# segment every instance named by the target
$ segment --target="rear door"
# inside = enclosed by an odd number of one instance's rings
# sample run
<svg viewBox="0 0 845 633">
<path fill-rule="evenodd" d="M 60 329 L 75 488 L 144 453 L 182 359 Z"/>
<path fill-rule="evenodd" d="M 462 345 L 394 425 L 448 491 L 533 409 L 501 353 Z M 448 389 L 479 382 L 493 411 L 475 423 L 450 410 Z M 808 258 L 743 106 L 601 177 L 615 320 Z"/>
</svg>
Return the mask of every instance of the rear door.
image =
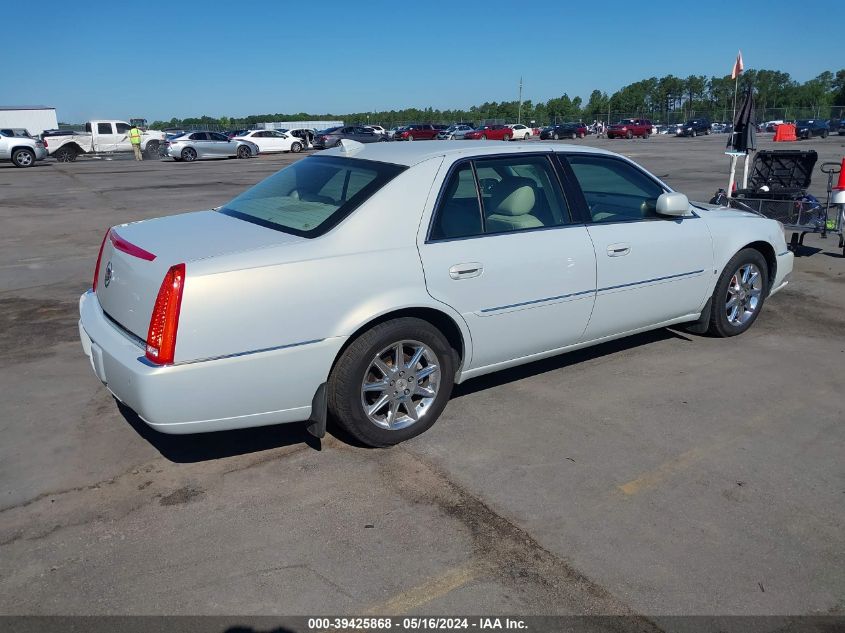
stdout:
<svg viewBox="0 0 845 633">
<path fill-rule="evenodd" d="M 0 159 L 6 160 L 10 158 L 10 152 L 12 139 L 4 132 L 6 131 L 0 131 Z"/>
<path fill-rule="evenodd" d="M 592 309 L 595 291 L 595 254 L 585 225 L 574 223 L 548 153 L 508 155 L 500 158 L 465 159 L 452 165 L 445 163 L 435 184 L 441 189 L 429 221 L 421 226 L 418 244 L 429 294 L 459 312 L 470 328 L 474 353 L 466 369 L 486 367 L 574 344 L 582 337 Z"/>
<path fill-rule="evenodd" d="M 620 158 L 595 154 L 568 154 L 563 159 L 562 164 L 567 178 L 572 178 L 580 187 L 579 204 L 595 249 L 597 277 L 597 292 L 594 310 L 584 340 L 592 340 L 650 326 L 700 312 L 705 302 L 714 276 L 712 239 L 705 221 L 697 216 L 679 218 L 658 216 L 655 212 L 656 200 L 665 190 L 656 180 L 634 165 Z"/>
<path fill-rule="evenodd" d="M 117 151 L 119 138 L 116 131 L 113 123 L 107 122 L 97 122 L 94 127 L 94 152 L 113 152 Z"/>
</svg>

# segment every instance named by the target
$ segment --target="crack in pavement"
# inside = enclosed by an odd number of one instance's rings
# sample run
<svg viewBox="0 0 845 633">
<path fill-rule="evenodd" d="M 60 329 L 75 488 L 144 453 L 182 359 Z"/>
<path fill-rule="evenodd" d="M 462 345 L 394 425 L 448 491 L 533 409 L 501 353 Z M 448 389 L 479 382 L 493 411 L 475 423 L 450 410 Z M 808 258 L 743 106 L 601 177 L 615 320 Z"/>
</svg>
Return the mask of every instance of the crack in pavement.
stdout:
<svg viewBox="0 0 845 633">
<path fill-rule="evenodd" d="M 389 451 L 376 454 L 373 458 L 379 461 L 383 481 L 409 501 L 435 506 L 444 514 L 464 525 L 472 540 L 474 564 L 480 572 L 497 580 L 518 592 L 541 610 L 582 614 L 611 614 L 629 616 L 618 620 L 619 630 L 660 631 L 658 626 L 573 567 L 570 563 L 544 547 L 527 532 L 495 511 L 468 490 L 452 481 L 441 469 L 406 449 L 395 447 Z"/>
</svg>

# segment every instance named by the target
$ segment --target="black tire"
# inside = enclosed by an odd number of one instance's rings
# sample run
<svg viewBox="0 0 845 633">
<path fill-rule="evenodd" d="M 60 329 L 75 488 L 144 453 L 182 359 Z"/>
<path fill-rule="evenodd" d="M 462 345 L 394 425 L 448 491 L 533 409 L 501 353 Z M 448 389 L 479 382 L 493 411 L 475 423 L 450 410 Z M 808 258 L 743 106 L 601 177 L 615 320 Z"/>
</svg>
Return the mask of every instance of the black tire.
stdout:
<svg viewBox="0 0 845 633">
<path fill-rule="evenodd" d="M 632 131 L 629 130 L 626 134 L 626 138 L 630 140 L 631 139 L 633 138 L 633 134 Z"/>
<path fill-rule="evenodd" d="M 573 133 L 570 133 L 570 140 L 574 140 L 577 138 L 577 134 L 575 132 L 571 132 Z"/>
<path fill-rule="evenodd" d="M 32 150 L 24 148 L 14 150 L 12 154 L 11 159 L 15 167 L 22 168 L 32 167 L 36 161 L 36 156 Z"/>
<path fill-rule="evenodd" d="M 642 140 L 647 140 L 649 137 L 650 136 L 648 132 L 644 133 L 642 137 L 644 139 Z"/>
<path fill-rule="evenodd" d="M 145 152 L 149 160 L 158 160 L 161 158 L 160 151 L 160 147 L 158 141 L 150 141 L 147 145 Z"/>
<path fill-rule="evenodd" d="M 198 159 L 196 150 L 190 147 L 184 149 L 181 153 L 181 157 L 183 161 L 188 162 L 192 162 Z"/>
<path fill-rule="evenodd" d="M 248 159 L 252 157 L 252 152 L 250 148 L 246 145 L 242 145 L 237 149 L 237 153 L 236 155 L 238 159 Z"/>
<path fill-rule="evenodd" d="M 289 150 L 293 153 L 298 153 L 302 151 L 302 144 L 298 142 L 293 142 Z"/>
<path fill-rule="evenodd" d="M 553 136 L 554 141 L 555 140 L 559 140 L 559 135 L 556 131 Z"/>
<path fill-rule="evenodd" d="M 739 335 L 751 327 L 761 312 L 769 290 L 768 265 L 762 254 L 756 249 L 746 248 L 736 254 L 725 267 L 718 280 L 712 296 L 710 322 L 708 333 L 713 336 L 728 337 Z M 732 324 L 728 319 L 726 306 L 728 299 L 728 290 L 735 273 L 745 264 L 753 264 L 759 271 L 762 281 L 762 292 L 759 297 L 757 305 L 747 321 L 741 324 Z"/>
<path fill-rule="evenodd" d="M 503 137 L 503 141 L 508 142 L 510 140 L 510 136 L 507 134 L 506 133 Z"/>
<path fill-rule="evenodd" d="M 328 409 L 337 422 L 357 440 L 369 446 L 380 447 L 395 445 L 422 433 L 434 424 L 448 402 L 453 384 L 455 367 L 455 352 L 441 332 L 429 322 L 414 317 L 404 317 L 378 324 L 355 339 L 342 353 L 331 372 L 327 386 L 327 397 Z M 362 385 L 367 377 L 373 359 L 380 351 L 404 340 L 419 341 L 432 350 L 440 369 L 439 382 L 434 400 L 421 418 L 405 428 L 390 430 L 378 426 L 367 416 L 362 399 Z"/>
<path fill-rule="evenodd" d="M 334 145 L 334 147 L 342 147 L 342 140 L 339 139 Z"/>
<path fill-rule="evenodd" d="M 57 150 L 52 156 L 59 162 L 73 162 L 76 160 L 77 154 L 75 150 L 71 148 L 67 147 L 62 147 Z"/>
<path fill-rule="evenodd" d="M 584 139 L 586 136 L 586 134 L 582 132 L 582 133 L 579 134 L 579 138 Z"/>
<path fill-rule="evenodd" d="M 824 139 L 826 139 L 828 135 L 828 131 L 827 130 L 823 130 L 821 134 L 821 138 Z"/>
<path fill-rule="evenodd" d="M 480 139 L 481 140 L 487 140 L 487 136 L 486 135 L 482 135 Z"/>
<path fill-rule="evenodd" d="M 695 129 L 691 130 L 690 135 L 692 137 L 696 137 L 697 135 L 697 133 Z"/>
<path fill-rule="evenodd" d="M 704 135 L 710 135 L 710 129 L 706 129 L 704 133 L 706 134 Z"/>
</svg>

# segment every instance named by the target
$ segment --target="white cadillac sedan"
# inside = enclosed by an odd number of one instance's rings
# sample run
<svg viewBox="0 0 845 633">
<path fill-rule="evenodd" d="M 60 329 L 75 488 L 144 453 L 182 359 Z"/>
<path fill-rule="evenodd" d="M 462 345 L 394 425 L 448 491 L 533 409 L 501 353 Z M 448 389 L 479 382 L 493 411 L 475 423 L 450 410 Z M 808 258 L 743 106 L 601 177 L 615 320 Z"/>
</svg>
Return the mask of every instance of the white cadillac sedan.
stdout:
<svg viewBox="0 0 845 633">
<path fill-rule="evenodd" d="M 395 444 L 429 429 L 447 405 L 453 384 L 487 373 L 651 329 L 685 323 L 693 331 L 720 336 L 740 335 L 755 322 L 767 298 L 786 285 L 794 264 L 779 223 L 745 212 L 691 203 L 628 159 L 607 151 L 565 145 L 440 142 L 436 144 L 360 144 L 344 140 L 343 145 L 292 164 L 217 209 L 115 226 L 104 236 L 91 289 L 80 298 L 80 337 L 96 374 L 110 391 L 155 429 L 167 433 L 193 433 L 309 420 L 311 433 L 321 436 L 328 412 L 358 440 L 377 447 Z"/>
</svg>

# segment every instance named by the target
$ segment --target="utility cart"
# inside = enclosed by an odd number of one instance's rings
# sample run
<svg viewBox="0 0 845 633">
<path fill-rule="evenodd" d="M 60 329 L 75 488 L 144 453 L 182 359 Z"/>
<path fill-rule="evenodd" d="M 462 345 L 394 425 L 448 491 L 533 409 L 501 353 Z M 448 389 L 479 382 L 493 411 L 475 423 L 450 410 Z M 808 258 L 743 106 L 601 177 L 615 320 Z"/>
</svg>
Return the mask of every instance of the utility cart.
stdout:
<svg viewBox="0 0 845 633">
<path fill-rule="evenodd" d="M 833 176 L 840 172 L 840 163 L 823 163 L 819 169 L 828 176 L 827 200 L 825 205 L 807 193 L 818 156 L 814 150 L 762 150 L 756 153 L 747 188 L 735 191 L 728 203 L 733 208 L 751 211 L 780 222 L 784 225 L 785 232 L 791 232 L 789 246 L 792 251 L 802 244 L 807 233 L 820 233 L 824 239 L 829 234 L 838 235 L 839 245 L 845 257 L 845 239 L 843 233 L 845 206 L 841 202 L 842 196 L 832 193 Z"/>
</svg>

